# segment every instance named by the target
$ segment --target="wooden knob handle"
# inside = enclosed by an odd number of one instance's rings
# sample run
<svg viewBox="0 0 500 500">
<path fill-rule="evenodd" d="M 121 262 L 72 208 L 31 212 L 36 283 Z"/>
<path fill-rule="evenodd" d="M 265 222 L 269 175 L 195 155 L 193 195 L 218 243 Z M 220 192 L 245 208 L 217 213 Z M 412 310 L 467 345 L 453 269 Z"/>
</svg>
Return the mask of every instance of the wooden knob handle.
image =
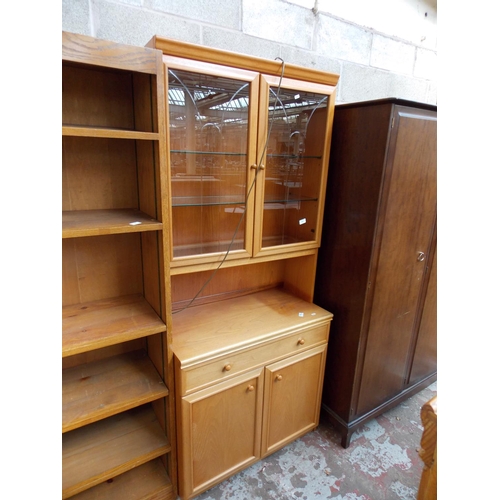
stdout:
<svg viewBox="0 0 500 500">
<path fill-rule="evenodd" d="M 253 385 L 249 385 L 247 388 L 247 391 L 250 392 L 254 391 L 254 387 Z"/>
<path fill-rule="evenodd" d="M 305 341 L 304 339 L 300 338 L 297 343 L 299 345 L 304 345 Z"/>
<path fill-rule="evenodd" d="M 283 377 L 282 376 L 280 373 L 279 375 L 277 375 L 275 379 L 277 380 L 275 381 L 281 381 Z"/>
<path fill-rule="evenodd" d="M 223 367 L 223 371 L 227 371 L 226 372 L 231 370 L 232 366 L 231 364 L 227 364 Z"/>
</svg>

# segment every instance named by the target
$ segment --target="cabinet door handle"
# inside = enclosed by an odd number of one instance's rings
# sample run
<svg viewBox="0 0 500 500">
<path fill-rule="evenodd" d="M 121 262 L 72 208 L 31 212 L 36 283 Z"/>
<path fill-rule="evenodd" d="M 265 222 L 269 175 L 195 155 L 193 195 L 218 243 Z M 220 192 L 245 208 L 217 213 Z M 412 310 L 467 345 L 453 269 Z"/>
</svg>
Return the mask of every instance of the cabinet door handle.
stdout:
<svg viewBox="0 0 500 500">
<path fill-rule="evenodd" d="M 281 374 L 278 374 L 275 378 L 276 381 L 281 381 L 283 377 L 282 376 Z"/>
<path fill-rule="evenodd" d="M 421 262 L 424 261 L 425 257 L 425 253 L 423 252 L 418 252 L 417 259 L 417 261 Z"/>
<path fill-rule="evenodd" d="M 247 388 L 247 391 L 250 392 L 254 391 L 254 387 L 253 385 L 249 385 Z"/>
<path fill-rule="evenodd" d="M 304 345 L 305 341 L 303 338 L 300 338 L 297 343 L 299 345 Z"/>
<path fill-rule="evenodd" d="M 231 364 L 227 364 L 222 368 L 224 369 L 222 370 L 226 372 L 231 370 L 232 366 Z"/>
</svg>

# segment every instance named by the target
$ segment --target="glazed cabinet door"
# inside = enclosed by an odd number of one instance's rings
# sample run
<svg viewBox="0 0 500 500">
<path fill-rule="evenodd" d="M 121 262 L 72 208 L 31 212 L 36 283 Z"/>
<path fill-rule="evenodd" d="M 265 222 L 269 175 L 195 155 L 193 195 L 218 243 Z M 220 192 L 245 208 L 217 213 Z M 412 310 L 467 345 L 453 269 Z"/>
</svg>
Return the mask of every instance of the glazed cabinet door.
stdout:
<svg viewBox="0 0 500 500">
<path fill-rule="evenodd" d="M 317 248 L 320 242 L 326 181 L 326 174 L 329 155 L 335 93 L 335 87 L 296 80 L 262 75 L 261 79 L 257 181 L 254 255 L 279 254 L 285 250 Z"/>
<path fill-rule="evenodd" d="M 318 425 L 322 387 L 327 345 L 325 344 L 268 366 L 265 370 L 265 395 L 263 415 L 262 448 L 262 456 L 268 455 L 278 450 L 288 443 L 313 429 Z"/>
<path fill-rule="evenodd" d="M 437 116 L 435 112 L 395 106 L 383 187 L 379 221 L 376 231 L 379 244 L 375 251 L 370 279 L 373 290 L 373 299 L 367 334 L 364 362 L 357 413 L 364 413 L 400 393 L 404 386 L 415 327 L 419 317 L 419 299 L 425 278 L 428 255 L 432 245 L 434 224 L 436 213 L 436 141 Z"/>
<path fill-rule="evenodd" d="M 182 445 L 179 450 L 180 495 L 183 499 L 195 496 L 225 478 L 248 466 L 259 458 L 262 414 L 263 369 L 260 368 L 182 398 L 180 412 L 182 416 L 180 420 L 179 438 Z"/>
<path fill-rule="evenodd" d="M 173 267 L 213 261 L 229 252 L 228 259 L 250 256 L 252 247 L 253 197 L 249 195 L 253 188 L 253 180 L 255 173 L 256 134 L 258 105 L 258 73 L 207 63 L 164 56 L 165 71 L 168 96 L 167 112 L 170 165 L 172 248 L 171 258 Z"/>
</svg>

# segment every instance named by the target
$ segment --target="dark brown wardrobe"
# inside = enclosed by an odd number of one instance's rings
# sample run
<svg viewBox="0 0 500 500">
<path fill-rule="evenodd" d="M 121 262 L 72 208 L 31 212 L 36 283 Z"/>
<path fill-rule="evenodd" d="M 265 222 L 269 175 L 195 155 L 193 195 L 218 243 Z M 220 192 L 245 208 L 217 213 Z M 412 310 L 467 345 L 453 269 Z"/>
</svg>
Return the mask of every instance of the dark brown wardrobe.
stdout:
<svg viewBox="0 0 500 500">
<path fill-rule="evenodd" d="M 359 426 L 432 383 L 437 378 L 436 317 L 436 239 L 437 107 L 398 99 L 385 99 L 336 106 L 326 199 L 323 233 L 319 255 L 314 299 L 317 304 L 334 313 L 328 350 L 322 404 L 323 411 L 342 433 L 342 445 L 347 448 L 353 433 Z"/>
</svg>

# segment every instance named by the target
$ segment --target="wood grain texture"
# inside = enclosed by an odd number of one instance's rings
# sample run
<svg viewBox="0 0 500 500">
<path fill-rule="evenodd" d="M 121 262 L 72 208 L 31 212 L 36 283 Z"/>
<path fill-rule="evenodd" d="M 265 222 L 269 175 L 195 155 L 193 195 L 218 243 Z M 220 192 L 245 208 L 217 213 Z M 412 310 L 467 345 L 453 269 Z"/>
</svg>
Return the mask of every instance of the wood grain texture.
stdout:
<svg viewBox="0 0 500 500">
<path fill-rule="evenodd" d="M 134 294 L 143 294 L 143 287 L 140 233 L 123 233 L 93 237 L 70 238 L 62 240 L 62 255 L 64 267 L 72 270 L 63 278 L 63 306 L 79 303 L 83 303 Z"/>
<path fill-rule="evenodd" d="M 421 419 L 424 430 L 423 431 L 421 441 L 421 447 L 418 452 L 424 464 L 424 466 L 418 491 L 417 500 L 437 500 L 437 481 L 438 477 L 437 466 L 437 397 L 436 396 L 423 405 L 421 409 Z"/>
<path fill-rule="evenodd" d="M 271 289 L 203 306 L 192 307 L 173 316 L 173 330 L 174 340 L 172 348 L 183 367 L 202 361 L 206 361 L 222 353 L 255 345 L 268 339 L 274 339 L 282 335 L 324 323 L 329 323 L 332 317 L 331 313 L 311 303 L 306 302 L 280 289 Z"/>
<path fill-rule="evenodd" d="M 280 75 L 282 63 L 278 61 L 251 56 L 229 51 L 220 50 L 180 41 L 168 39 L 158 36 L 154 36 L 147 45 L 162 50 L 164 54 L 181 57 L 188 57 L 193 60 L 200 60 L 218 64 L 223 60 L 225 65 L 243 69 L 263 72 L 272 75 Z M 332 85 L 336 85 L 339 79 L 339 75 L 298 66 L 291 64 L 287 64 L 285 75 L 287 77 L 301 79 L 306 81 L 315 80 L 321 83 Z"/>
<path fill-rule="evenodd" d="M 97 485 L 70 498 L 74 500 L 107 500 L 123 498 L 130 500 L 173 500 L 173 493 L 172 484 L 160 459 L 155 459 Z"/>
<path fill-rule="evenodd" d="M 178 376 L 178 390 L 180 395 L 185 395 L 241 373 L 256 366 L 268 364 L 316 346 L 328 343 L 329 324 L 322 324 L 318 326 L 299 329 L 295 332 L 272 339 L 270 341 L 240 350 L 228 347 L 227 352 L 218 356 L 213 360 L 197 364 L 190 368 L 184 368 Z M 229 366 L 229 370 L 223 369 Z"/>
<path fill-rule="evenodd" d="M 191 498 L 227 476 L 235 473 L 256 461 L 260 453 L 260 437 L 262 410 L 263 372 L 259 369 L 231 379 L 205 390 L 183 398 L 179 402 L 181 414 L 179 433 L 180 450 L 180 493 L 183 498 Z"/>
<path fill-rule="evenodd" d="M 139 209 L 139 204 L 137 193 L 137 168 L 135 160 L 135 146 L 133 141 L 74 137 L 62 137 L 62 211 L 117 209 Z"/>
<path fill-rule="evenodd" d="M 173 346 L 176 374 L 177 420 L 180 424 L 179 433 L 180 492 L 183 498 L 191 498 L 296 438 L 318 425 L 324 365 L 331 313 L 279 289 L 272 289 L 191 308 L 173 317 Z M 283 378 L 283 384 L 275 388 L 271 385 L 278 372 Z"/>
<path fill-rule="evenodd" d="M 319 422 L 319 418 L 323 376 L 327 344 L 313 348 L 277 363 L 267 366 L 265 372 L 265 391 L 263 427 L 262 436 L 262 457 L 271 454 L 297 438 L 315 428 Z"/>
<path fill-rule="evenodd" d="M 80 435 L 82 448 L 74 457 L 63 451 L 63 496 L 73 495 L 160 456 L 164 468 L 155 479 L 141 468 L 93 490 L 84 498 L 101 498 L 123 496 L 154 499 L 175 498 L 177 493 L 177 476 L 175 450 L 175 419 L 173 395 L 167 388 L 173 386 L 172 354 L 170 348 L 170 289 L 168 259 L 163 258 L 170 247 L 169 232 L 162 229 L 168 220 L 164 72 L 160 51 L 130 46 L 63 32 L 62 97 L 63 303 L 63 439 L 66 445 Z M 148 415 L 154 419 L 153 432 L 131 429 L 106 441 L 121 425 L 122 419 L 133 419 L 135 408 L 148 402 Z M 157 485 L 150 489 L 149 478 Z"/>
<path fill-rule="evenodd" d="M 437 272 L 438 268 L 436 247 L 437 243 L 435 237 L 431 246 L 426 265 L 429 276 L 429 280 L 425 288 L 424 293 L 422 314 L 418 330 L 419 334 L 415 341 L 414 353 L 409 374 L 409 384 L 417 383 L 430 373 L 437 371 Z M 435 236 L 436 237 L 437 232 L 437 227 Z"/>
<path fill-rule="evenodd" d="M 153 412 L 149 406 L 143 406 L 138 408 L 64 434 L 62 440 L 62 498 L 65 499 L 92 487 L 153 459 L 170 452 L 170 446 L 164 432 L 159 425 Z"/>
<path fill-rule="evenodd" d="M 153 231 L 157 231 L 162 229 L 162 224 L 144 213 L 136 209 L 125 209 L 111 210 L 95 210 L 67 211 L 62 213 L 62 237 L 67 238 L 136 232 Z"/>
<path fill-rule="evenodd" d="M 63 307 L 62 322 L 62 357 L 69 356 L 138 338 L 166 331 L 166 326 L 140 294 Z"/>
<path fill-rule="evenodd" d="M 168 395 L 168 389 L 144 351 L 136 351 L 64 370 L 62 376 L 62 431 L 67 432 Z"/>
<path fill-rule="evenodd" d="M 63 61 L 69 61 L 100 66 L 107 68 L 114 68 L 155 74 L 157 71 L 157 60 L 158 56 L 157 52 L 148 48 L 137 47 L 126 45 L 82 35 L 62 31 L 62 57 Z"/>
</svg>

